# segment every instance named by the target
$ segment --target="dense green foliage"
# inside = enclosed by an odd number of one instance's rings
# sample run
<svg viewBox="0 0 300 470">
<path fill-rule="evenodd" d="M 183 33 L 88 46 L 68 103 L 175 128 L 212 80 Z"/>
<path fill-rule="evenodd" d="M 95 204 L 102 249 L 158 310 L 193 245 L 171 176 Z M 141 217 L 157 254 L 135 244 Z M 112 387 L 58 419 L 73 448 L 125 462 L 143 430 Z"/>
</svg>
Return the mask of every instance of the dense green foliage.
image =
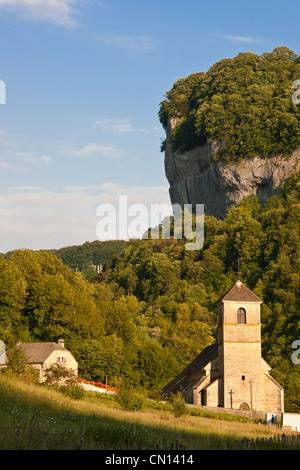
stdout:
<svg viewBox="0 0 300 470">
<path fill-rule="evenodd" d="M 71 246 L 49 251 L 49 252 L 54 254 L 63 261 L 63 263 L 73 269 L 78 269 L 79 271 L 91 274 L 91 266 L 101 265 L 109 258 L 111 254 L 120 254 L 126 246 L 126 241 L 119 240 L 113 241 L 108 241 L 102 242 L 97 240 L 92 242 L 87 242 L 82 245 Z"/>
<path fill-rule="evenodd" d="M 95 275 L 96 272 L 95 267 L 101 265 L 113 254 L 120 254 L 124 249 L 126 245 L 126 241 L 120 240 L 111 240 L 102 242 L 102 241 L 97 240 L 92 242 L 87 242 L 82 245 L 77 245 L 65 247 L 59 249 L 47 250 L 48 253 L 53 254 L 58 258 L 62 260 L 64 264 L 74 271 L 79 271 L 85 274 L 87 278 L 92 279 Z M 4 254 L 0 254 L 1 257 L 8 259 L 15 253 L 12 251 Z"/>
<path fill-rule="evenodd" d="M 230 161 L 236 161 L 242 158 L 260 155 L 264 157 L 283 154 L 289 156 L 296 148 L 300 147 L 300 106 L 293 104 L 291 99 L 293 91 L 292 83 L 300 77 L 300 56 L 284 46 L 259 56 L 251 52 L 241 53 L 234 58 L 224 59 L 214 64 L 207 72 L 196 73 L 175 82 L 171 90 L 166 93 L 166 98 L 160 105 L 159 118 L 165 128 L 170 120 L 175 120 L 176 124 L 171 134 L 173 150 L 187 150 L 208 142 L 218 142 L 220 147 L 215 157 Z"/>
<path fill-rule="evenodd" d="M 247 198 L 237 207 L 232 207 L 222 221 L 208 215 L 205 219 L 205 244 L 200 251 L 185 250 L 185 240 L 130 240 L 121 254 L 111 256 L 104 264 L 104 271 L 90 282 L 81 272 L 74 272 L 55 256 L 49 253 L 18 250 L 8 259 L 0 258 L 0 338 L 7 342 L 16 337 L 22 341 L 56 341 L 61 337 L 79 362 L 79 376 L 86 379 L 105 382 L 107 376 L 109 385 L 118 386 L 125 380 L 138 387 L 150 390 L 159 390 L 178 374 L 186 365 L 210 343 L 215 342 L 217 317 L 216 302 L 237 280 L 237 261 L 240 257 L 240 272 L 242 281 L 263 299 L 262 320 L 263 356 L 273 369 L 273 375 L 285 389 L 287 410 L 294 410 L 293 405 L 299 404 L 300 388 L 299 366 L 292 363 L 292 342 L 300 339 L 299 302 L 300 268 L 299 218 L 300 175 L 296 174 L 283 185 L 280 195 L 271 197 L 262 208 L 255 196 Z"/>
</svg>

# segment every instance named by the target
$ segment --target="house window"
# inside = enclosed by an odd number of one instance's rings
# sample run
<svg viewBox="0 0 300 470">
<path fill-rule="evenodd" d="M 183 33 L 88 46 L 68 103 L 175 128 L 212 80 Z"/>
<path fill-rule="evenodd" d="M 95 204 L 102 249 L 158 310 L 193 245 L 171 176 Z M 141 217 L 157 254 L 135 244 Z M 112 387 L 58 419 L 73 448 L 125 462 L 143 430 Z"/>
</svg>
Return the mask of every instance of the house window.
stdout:
<svg viewBox="0 0 300 470">
<path fill-rule="evenodd" d="M 58 356 L 57 358 L 57 362 L 64 363 L 66 363 L 66 359 L 67 358 Z"/>
<path fill-rule="evenodd" d="M 239 309 L 238 307 L 237 314 L 237 323 L 240 324 L 246 324 L 246 310 L 244 308 L 240 307 Z"/>
</svg>

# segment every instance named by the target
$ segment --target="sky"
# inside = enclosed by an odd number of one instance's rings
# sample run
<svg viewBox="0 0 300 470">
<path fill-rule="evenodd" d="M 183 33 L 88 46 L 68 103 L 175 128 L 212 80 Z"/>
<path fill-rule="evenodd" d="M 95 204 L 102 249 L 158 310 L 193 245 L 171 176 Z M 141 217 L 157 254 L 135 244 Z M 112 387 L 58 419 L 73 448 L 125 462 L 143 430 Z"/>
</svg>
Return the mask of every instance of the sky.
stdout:
<svg viewBox="0 0 300 470">
<path fill-rule="evenodd" d="M 120 212 L 120 197 L 126 198 L 127 208 L 139 203 L 147 208 L 150 223 L 151 208 L 156 204 L 170 205 L 163 155 L 160 151 L 160 143 L 166 137 L 158 118 L 159 105 L 175 81 L 196 72 L 207 71 L 216 61 L 248 51 L 258 54 L 272 51 L 275 47 L 286 46 L 300 55 L 299 0 L 269 0 L 246 2 L 232 0 L 211 2 L 199 0 L 54 0 L 0 0 L 0 117 L 0 253 L 22 248 L 37 250 L 59 248 L 101 239 L 99 232 L 99 207 L 109 204 Z"/>
</svg>

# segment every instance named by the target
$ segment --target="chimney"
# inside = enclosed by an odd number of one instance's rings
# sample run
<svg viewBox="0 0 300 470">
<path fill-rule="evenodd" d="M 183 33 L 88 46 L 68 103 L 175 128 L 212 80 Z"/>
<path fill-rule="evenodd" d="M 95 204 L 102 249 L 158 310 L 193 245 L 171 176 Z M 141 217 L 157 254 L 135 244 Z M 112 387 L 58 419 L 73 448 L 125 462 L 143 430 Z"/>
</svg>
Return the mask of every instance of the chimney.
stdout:
<svg viewBox="0 0 300 470">
<path fill-rule="evenodd" d="M 64 349 L 64 340 L 63 339 L 59 339 L 58 341 L 58 345 L 62 346 Z"/>
</svg>

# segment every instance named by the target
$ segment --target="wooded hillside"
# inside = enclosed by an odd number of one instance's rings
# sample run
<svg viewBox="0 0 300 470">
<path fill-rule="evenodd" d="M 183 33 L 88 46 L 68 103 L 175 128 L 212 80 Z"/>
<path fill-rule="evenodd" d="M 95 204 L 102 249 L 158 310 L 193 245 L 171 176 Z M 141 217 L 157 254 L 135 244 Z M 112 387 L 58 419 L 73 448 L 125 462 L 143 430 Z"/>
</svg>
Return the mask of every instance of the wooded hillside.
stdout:
<svg viewBox="0 0 300 470">
<path fill-rule="evenodd" d="M 205 217 L 205 243 L 203 249 L 196 251 L 185 251 L 185 240 L 131 240 L 120 254 L 113 254 L 104 264 L 104 272 L 90 281 L 81 272 L 74 272 L 52 253 L 17 250 L 8 259 L 0 258 L 0 338 L 7 343 L 16 338 L 22 341 L 56 341 L 61 337 L 79 362 L 79 376 L 88 380 L 104 381 L 107 374 L 109 384 L 118 386 L 123 378 L 135 386 L 150 390 L 159 390 L 182 370 L 205 347 L 216 340 L 216 328 L 217 312 L 215 303 L 237 280 L 237 262 L 240 257 L 240 279 L 264 300 L 262 307 L 262 320 L 263 356 L 273 368 L 273 375 L 285 389 L 287 409 L 294 411 L 293 405 L 300 404 L 300 368 L 292 362 L 292 342 L 300 338 L 299 305 L 300 265 L 299 220 L 300 175 L 296 174 L 284 184 L 279 195 L 271 197 L 263 208 L 254 196 L 247 198 L 237 207 L 232 207 L 222 221 L 210 216 Z"/>
</svg>

